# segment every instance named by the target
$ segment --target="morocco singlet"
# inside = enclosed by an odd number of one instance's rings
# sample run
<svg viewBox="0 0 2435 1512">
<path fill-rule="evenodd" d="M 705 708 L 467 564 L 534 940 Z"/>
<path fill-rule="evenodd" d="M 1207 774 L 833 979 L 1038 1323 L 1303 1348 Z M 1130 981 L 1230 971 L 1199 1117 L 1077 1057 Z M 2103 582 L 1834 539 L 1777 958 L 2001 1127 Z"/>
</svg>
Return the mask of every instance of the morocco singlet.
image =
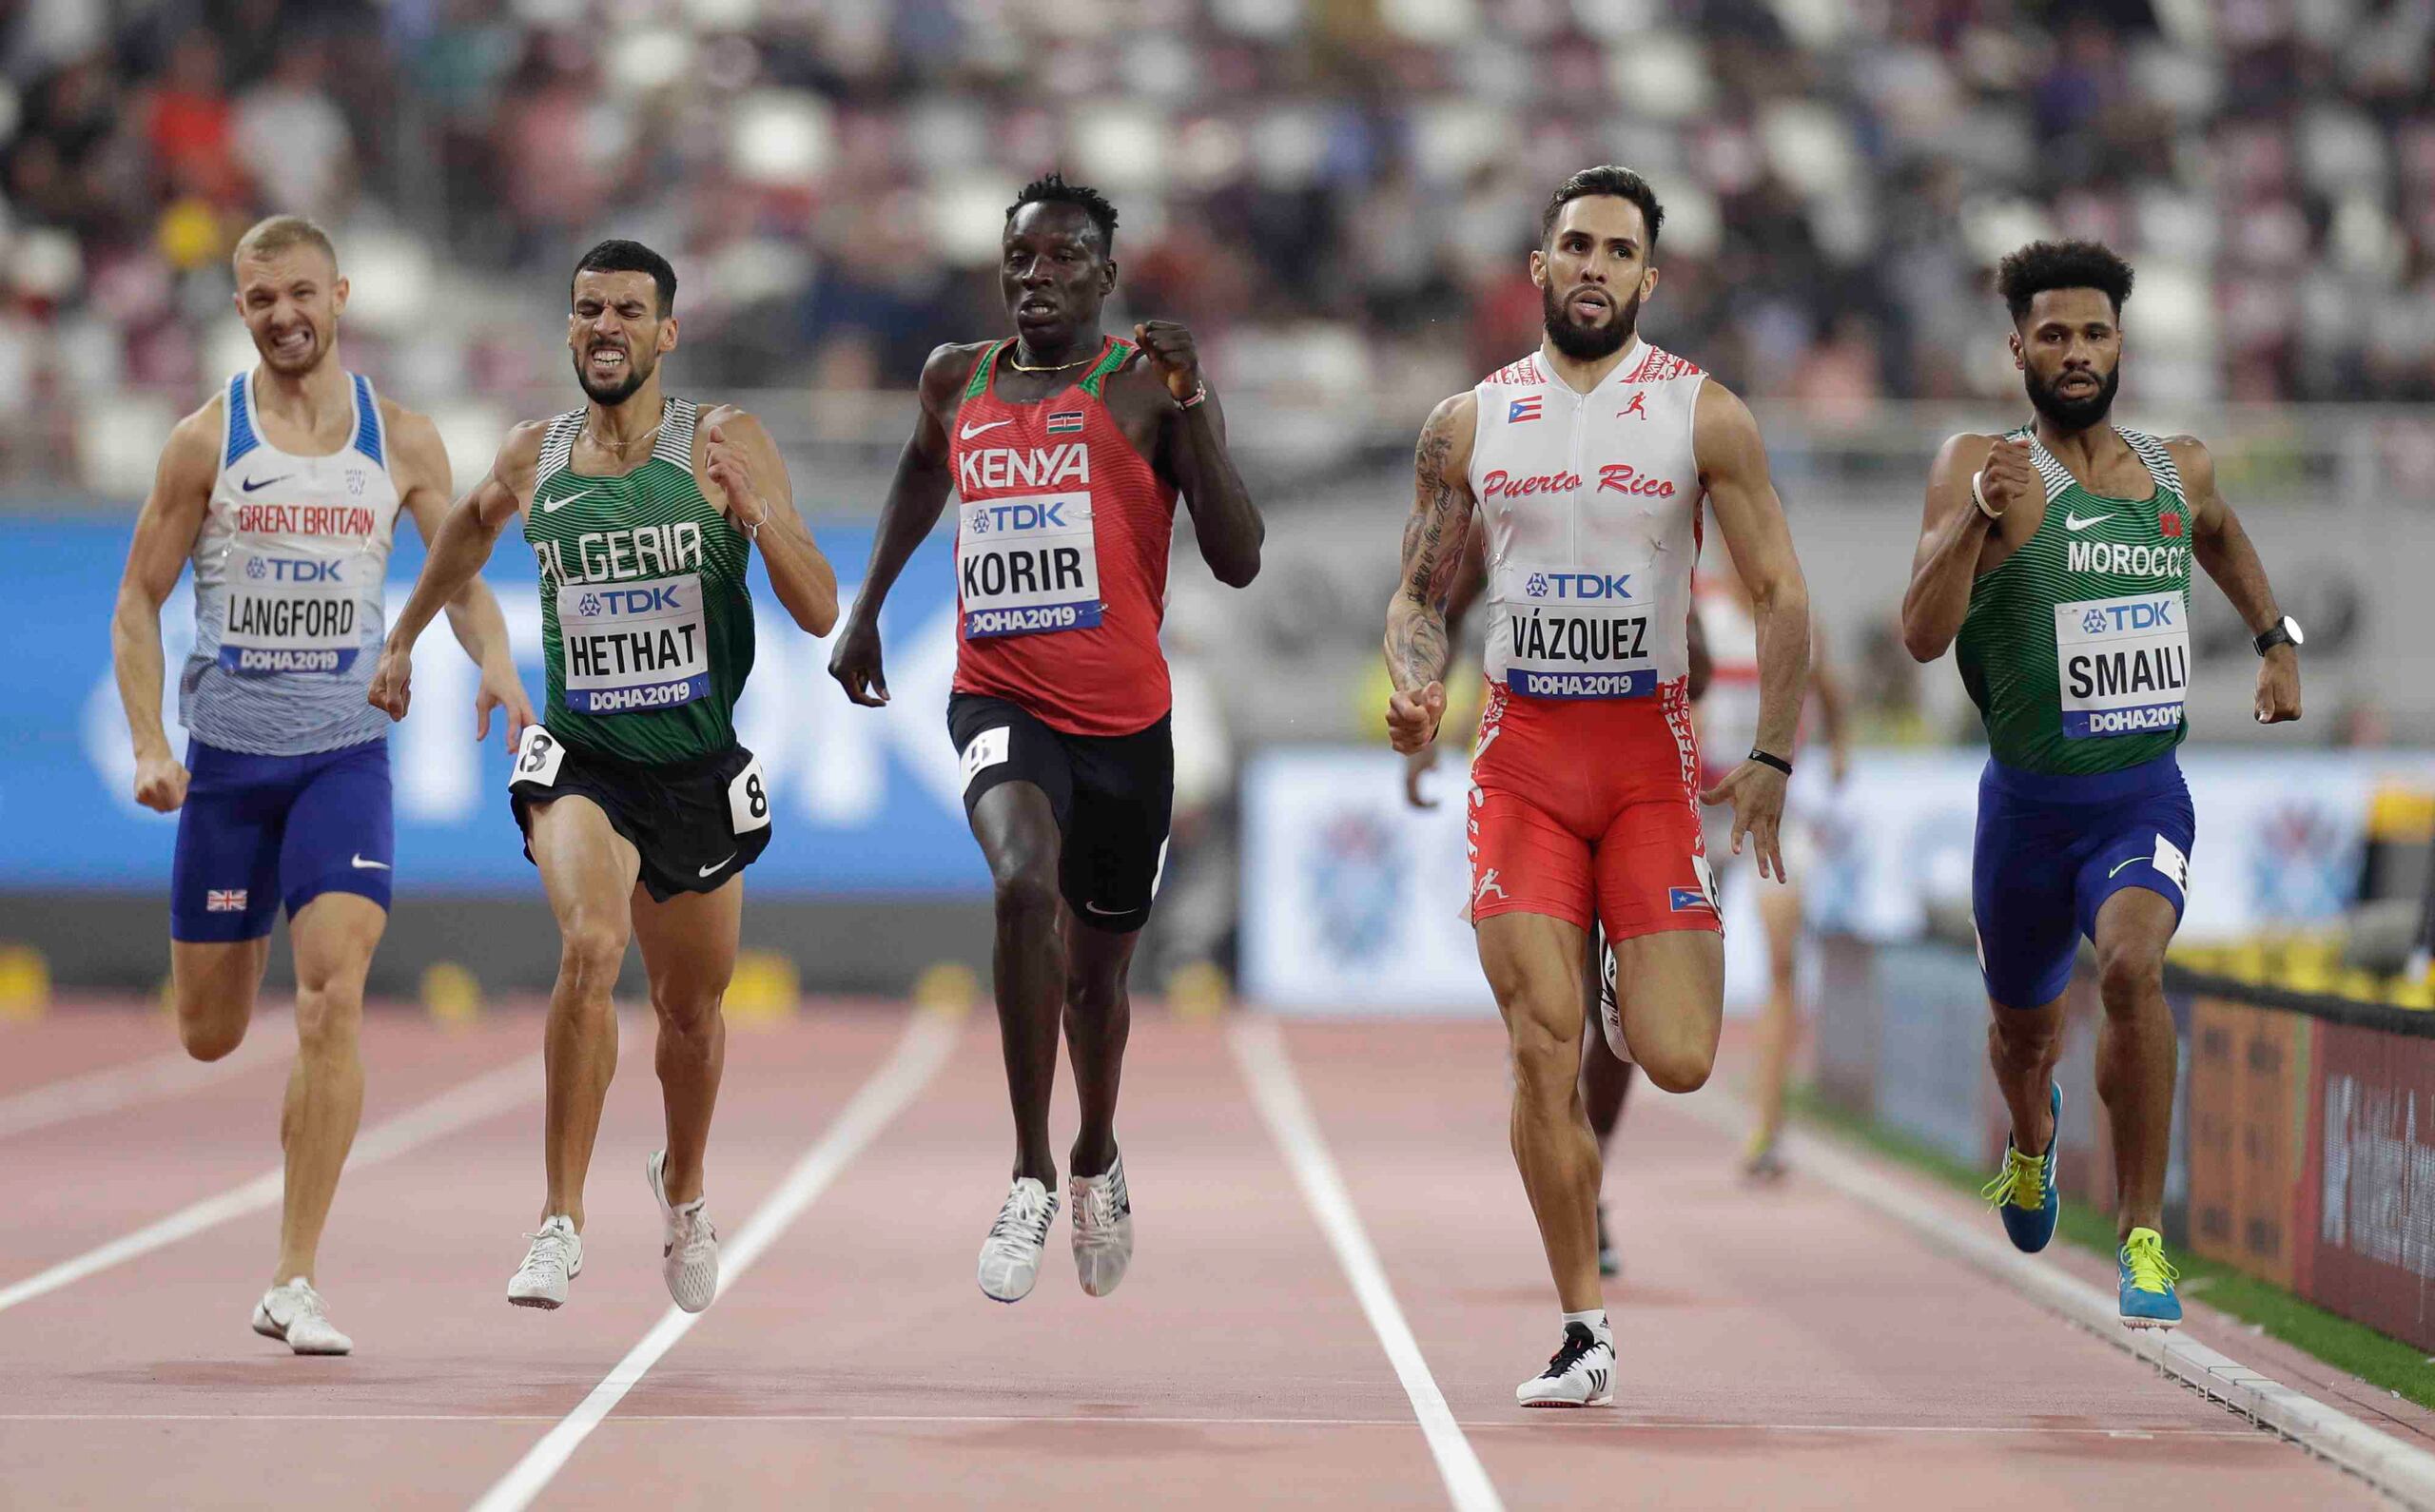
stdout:
<svg viewBox="0 0 2435 1512">
<path fill-rule="evenodd" d="M 1472 767 L 1469 819 L 1473 919 L 1525 911 L 1604 927 L 1613 940 L 1667 930 L 1721 928 L 1697 811 L 1698 756 L 1687 702 L 1687 620 L 1704 502 L 1692 436 L 1702 369 L 1639 341 L 1587 395 L 1557 378 L 1543 353 L 1531 353 L 1476 386 L 1477 429 L 1468 478 L 1488 532 L 1487 699 Z"/>
<path fill-rule="evenodd" d="M 1003 339 L 984 351 L 966 387 L 949 444 L 958 499 L 956 547 L 959 648 L 953 690 L 1004 699 L 1068 735 L 1115 736 L 1140 732 L 1169 713 L 1170 675 L 1159 643 L 1177 493 L 1132 446 L 1104 402 L 1103 386 L 1135 354 L 1133 343 L 1111 339 L 1081 380 L 1037 403 L 1011 403 L 997 395 L 993 370 L 1013 342 Z"/>
</svg>

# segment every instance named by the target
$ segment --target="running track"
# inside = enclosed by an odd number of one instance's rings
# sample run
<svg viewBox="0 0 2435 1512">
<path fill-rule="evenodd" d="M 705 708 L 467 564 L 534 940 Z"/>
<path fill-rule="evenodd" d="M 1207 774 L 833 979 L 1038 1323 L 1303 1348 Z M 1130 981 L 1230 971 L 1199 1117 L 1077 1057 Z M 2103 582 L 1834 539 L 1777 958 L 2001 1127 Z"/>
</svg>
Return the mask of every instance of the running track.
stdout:
<svg viewBox="0 0 2435 1512">
<path fill-rule="evenodd" d="M 536 1049 L 538 1017 L 514 1013 L 449 1032 L 400 1011 L 367 1025 L 367 1130 L 396 1118 L 381 1159 L 349 1172 L 324 1249 L 322 1280 L 355 1357 L 302 1360 L 245 1328 L 274 1249 L 275 1209 L 243 1213 L 9 1305 L 0 1289 L 0 1503 L 12 1506 L 431 1507 L 1033 1506 L 2375 1506 L 2367 1485 L 2263 1433 L 1811 1182 L 1754 1192 L 1732 1180 L 1732 1148 L 1674 1099 L 1638 1093 L 1608 1180 L 1628 1268 L 1610 1294 L 1622 1364 L 1615 1410 L 1524 1415 L 1510 1390 L 1553 1344 L 1552 1301 L 1504 1134 L 1504 1069 L 1493 1024 L 1196 1024 L 1139 1015 L 1121 1122 L 1140 1247 L 1122 1290 L 1095 1302 L 1074 1287 L 1062 1211 L 1038 1291 L 1013 1308 L 980 1297 L 972 1259 L 1003 1192 L 1007 1119 L 991 1027 L 833 1003 L 778 1027 L 733 1031 L 709 1191 L 730 1254 L 730 1289 L 681 1336 L 667 1326 L 654 1214 L 638 1173 L 659 1123 L 646 1024 L 633 1018 L 593 1173 L 585 1272 L 555 1314 L 509 1308 L 502 1293 L 538 1201 L 539 1075 L 497 1076 Z M 273 1170 L 286 1023 L 265 1014 L 272 1047 L 228 1069 L 147 1067 L 174 1039 L 157 1013 L 70 1010 L 0 1032 L 0 1288 L 6 1289 Z M 1360 1295 L 1340 1250 L 1371 1250 L 1384 1287 Z M 789 1226 L 754 1216 L 782 1184 L 808 1204 Z M 1321 1138 L 1285 1154 L 1298 1085 Z M 1398 1311 L 1416 1348 L 1402 1374 L 1381 1340 Z M 734 1273 L 739 1239 L 756 1229 L 757 1262 Z M 624 1395 L 595 1390 L 625 1361 Z"/>
</svg>

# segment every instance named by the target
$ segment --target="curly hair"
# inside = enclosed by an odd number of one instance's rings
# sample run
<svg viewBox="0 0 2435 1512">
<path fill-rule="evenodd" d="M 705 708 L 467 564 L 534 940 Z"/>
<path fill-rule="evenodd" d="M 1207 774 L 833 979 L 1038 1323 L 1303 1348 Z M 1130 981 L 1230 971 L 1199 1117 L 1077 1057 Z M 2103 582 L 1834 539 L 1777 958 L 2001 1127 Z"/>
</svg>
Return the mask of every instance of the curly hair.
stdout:
<svg viewBox="0 0 2435 1512">
<path fill-rule="evenodd" d="M 2000 260 L 1996 281 L 2016 325 L 2027 318 L 2034 296 L 2049 290 L 2068 288 L 2094 288 L 2107 295 L 2117 319 L 2133 287 L 2133 270 L 2123 259 L 2100 242 L 2084 239 L 2056 242 L 2038 241 L 2022 247 Z"/>
<path fill-rule="evenodd" d="M 1112 254 L 1114 238 L 1118 223 L 1118 211 L 1103 195 L 1092 188 L 1068 183 L 1060 172 L 1051 172 L 1024 185 L 1005 213 L 1008 224 L 1025 205 L 1037 204 L 1059 204 L 1075 205 L 1081 208 L 1101 233 L 1103 255 Z"/>
</svg>

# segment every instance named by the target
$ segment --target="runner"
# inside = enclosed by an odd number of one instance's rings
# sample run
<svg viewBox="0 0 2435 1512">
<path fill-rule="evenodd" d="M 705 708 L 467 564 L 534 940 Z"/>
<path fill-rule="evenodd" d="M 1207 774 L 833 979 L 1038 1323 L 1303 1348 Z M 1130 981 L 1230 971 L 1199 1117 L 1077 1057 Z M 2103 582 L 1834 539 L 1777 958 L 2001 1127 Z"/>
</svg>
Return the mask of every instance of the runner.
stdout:
<svg viewBox="0 0 2435 1512">
<path fill-rule="evenodd" d="M 995 885 L 994 979 L 1017 1144 L 1010 1190 L 979 1256 L 981 1289 L 997 1302 L 1018 1302 L 1032 1289 L 1058 1197 L 1046 1122 L 1062 1013 L 1081 1104 L 1081 1127 L 1069 1153 L 1074 1253 L 1083 1291 L 1104 1297 L 1122 1280 L 1134 1245 L 1129 1195 L 1113 1125 L 1130 1012 L 1126 971 L 1161 872 L 1173 794 L 1169 673 L 1159 642 L 1177 494 L 1189 504 L 1199 551 L 1220 581 L 1239 589 L 1256 574 L 1264 527 L 1227 454 L 1223 415 L 1203 379 L 1192 334 L 1168 320 L 1135 325 L 1135 342 L 1101 336 L 1102 304 L 1116 285 L 1115 210 L 1101 195 L 1052 174 L 1024 186 L 1006 215 L 999 282 L 1015 337 L 937 348 L 923 370 L 920 414 L 886 501 L 863 587 L 829 667 L 855 704 L 887 703 L 878 620 L 888 590 L 956 489 L 960 645 L 947 722 L 965 771 L 964 804 Z"/>
<path fill-rule="evenodd" d="M 135 531 L 111 628 L 116 677 L 134 746 L 136 802 L 179 819 L 170 897 L 171 975 L 182 1044 L 195 1058 L 213 1061 L 233 1052 L 246 1034 L 281 908 L 290 919 L 299 1054 L 286 1086 L 281 1124 L 284 1175 L 279 1262 L 251 1326 L 302 1354 L 346 1354 L 351 1348 L 316 1289 L 318 1245 L 361 1113 L 360 1015 L 366 974 L 385 926 L 395 872 L 386 725 L 362 703 L 381 624 L 387 560 L 399 514 L 410 514 L 427 541 L 437 536 L 451 487 L 447 456 L 430 419 L 381 397 L 338 356 L 338 326 L 350 292 L 328 237 L 308 220 L 281 215 L 253 225 L 235 247 L 236 305 L 260 358 L 171 432 Z M 444 600 L 453 631 L 482 672 L 476 703 L 478 740 L 500 708 L 509 739 L 531 717 L 495 598 L 470 578 Z M 189 735 L 183 763 L 164 728 L 161 608 L 189 559 L 195 574 L 195 643 L 179 677 L 179 720 Z"/>
<path fill-rule="evenodd" d="M 654 1014 L 668 1141 L 645 1171 L 664 1225 L 663 1277 L 681 1309 L 702 1311 L 717 1291 L 717 1236 L 703 1206 L 705 1151 L 725 1056 L 721 1002 L 735 962 L 744 896 L 742 873 L 769 843 L 772 812 L 759 762 L 736 741 L 731 712 L 752 666 L 755 631 L 745 570 L 757 544 L 778 600 L 808 634 L 825 635 L 837 616 L 834 574 L 795 509 L 785 465 L 763 425 L 745 411 L 664 396 L 658 362 L 678 345 L 673 268 L 645 245 L 613 239 L 585 253 L 572 279 L 568 344 L 587 406 L 511 432 L 491 473 L 452 510 L 383 652 L 370 698 L 396 718 L 409 706 L 412 647 L 440 603 L 476 575 L 517 513 L 538 566 L 548 694 L 542 721 L 524 731 L 511 773 L 510 797 L 563 939 L 545 1033 L 547 1190 L 538 1229 L 507 1290 L 514 1305 L 555 1309 L 582 1268 L 585 1179 L 617 1052 L 612 994 L 631 936 L 639 940 Z"/>
<path fill-rule="evenodd" d="M 1509 1027 L 1515 1073 L 1511 1136 L 1563 1308 L 1564 1340 L 1546 1370 L 1517 1388 L 1523 1405 L 1575 1406 L 1610 1403 L 1614 1350 L 1600 1290 L 1593 1235 L 1598 1160 L 1576 1092 L 1589 927 L 1602 923 L 1616 954 L 1621 1003 L 1614 1026 L 1628 1055 L 1662 1090 L 1690 1092 L 1711 1072 L 1721 1020 L 1723 953 L 1713 878 L 1701 838 L 1698 800 L 1734 804 L 1733 849 L 1751 841 L 1763 873 L 1782 877 L 1777 834 L 1806 658 L 1808 601 L 1755 422 L 1742 402 L 1692 364 L 1637 338 L 1637 313 L 1658 280 L 1652 258 L 1663 212 L 1645 179 L 1607 165 L 1574 175 L 1549 198 L 1529 268 L 1544 296 L 1545 343 L 1432 413 L 1416 450 L 1416 505 L 1405 531 L 1398 591 L 1389 605 L 1385 649 L 1394 689 L 1386 718 L 1396 747 L 1409 753 L 1432 739 L 1445 708 L 1445 596 L 1475 506 L 1484 506 L 1489 561 L 1488 696 L 1471 785 L 1472 910 L 1482 963 Z M 1763 671 L 1759 746 L 1724 780 L 1702 795 L 1685 684 L 1691 569 L 1701 546 L 1703 501 L 1714 508 L 1736 564 L 1752 585 Z"/>
<path fill-rule="evenodd" d="M 1991 1060 L 2013 1120 L 2004 1164 L 1987 1191 L 2017 1249 L 2040 1250 L 2056 1226 L 2055 1135 L 2062 1094 L 2052 1078 L 2063 1039 L 2062 998 L 2081 935 L 2094 941 L 2103 1010 L 2095 1080 L 2110 1118 L 2116 1181 L 2119 1314 L 2131 1328 L 2173 1328 L 2182 1313 L 2159 1231 L 2178 1053 L 2160 972 L 2184 904 L 2195 815 L 2174 752 L 2187 732 L 2189 578 L 2193 554 L 2249 625 L 2261 659 L 2252 712 L 2265 725 L 2299 718 L 2298 626 L 2280 612 L 2259 557 L 2216 486 L 2211 456 L 2194 437 L 2157 437 L 2110 423 L 2124 344 L 2119 314 L 2133 288 L 2133 269 L 2098 242 L 2033 242 L 2002 260 L 1997 280 L 2015 326 L 2009 341 L 2036 417 L 2002 436 L 1955 435 L 1935 461 L 1903 618 L 1906 649 L 1923 663 L 1951 648 L 1988 732 L 1991 756 L 1980 784 L 1973 904 L 1992 1016 Z"/>
</svg>

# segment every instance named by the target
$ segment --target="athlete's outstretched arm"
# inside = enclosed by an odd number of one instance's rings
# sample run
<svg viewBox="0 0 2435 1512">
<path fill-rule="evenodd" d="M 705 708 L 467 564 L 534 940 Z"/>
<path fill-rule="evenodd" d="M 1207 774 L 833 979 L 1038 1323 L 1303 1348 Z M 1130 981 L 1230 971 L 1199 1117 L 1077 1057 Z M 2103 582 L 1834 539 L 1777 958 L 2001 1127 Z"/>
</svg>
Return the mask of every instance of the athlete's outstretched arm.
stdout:
<svg viewBox="0 0 2435 1512">
<path fill-rule="evenodd" d="M 1987 541 L 2002 531 L 1997 516 L 2039 488 L 2026 437 L 2001 439 L 1963 433 L 1948 438 L 1933 463 L 1926 496 L 1921 535 L 1901 609 L 1904 646 L 1918 662 L 1931 662 L 1943 654 L 1960 630 Z M 1972 496 L 1972 477 L 1979 474 L 1983 511 Z"/>
<path fill-rule="evenodd" d="M 516 669 L 503 614 L 495 594 L 477 575 L 445 604 L 452 633 L 481 673 L 476 700 L 477 741 L 487 738 L 494 709 L 504 710 L 503 739 L 512 749 L 527 725 L 536 722 L 532 706 Z M 446 517 L 453 486 L 451 466 L 436 426 L 423 415 L 383 402 L 390 413 L 388 431 L 398 458 L 397 473 L 404 491 L 401 505 L 412 517 L 428 549 L 436 543 Z"/>
<path fill-rule="evenodd" d="M 1712 380 L 1702 385 L 1694 418 L 1694 445 L 1702 483 L 1741 578 L 1748 591 L 1756 628 L 1760 683 L 1757 748 L 1783 758 L 1791 752 L 1805 692 L 1811 623 L 1808 594 L 1755 418 L 1738 397 Z M 1787 881 L 1778 837 L 1786 778 L 1775 767 L 1745 759 L 1702 799 L 1709 804 L 1733 803 L 1732 851 L 1739 855 L 1745 833 L 1755 842 L 1762 875 Z"/>
<path fill-rule="evenodd" d="M 404 718 L 410 704 L 411 656 L 416 642 L 426 626 L 476 578 L 507 523 L 516 517 L 532 488 L 546 422 L 529 422 L 514 429 L 489 473 L 448 511 L 431 543 L 414 589 L 392 625 L 366 698 L 395 720 Z"/>
<path fill-rule="evenodd" d="M 216 472 L 220 423 L 217 400 L 182 421 L 172 433 L 159 461 L 154 484 L 140 513 L 113 613 L 112 639 L 115 677 L 131 736 L 137 766 L 134 797 L 145 806 L 166 813 L 178 809 L 185 800 L 189 775 L 171 747 L 161 715 L 164 677 L 160 611 L 201 533 Z"/>
<path fill-rule="evenodd" d="M 1393 688 L 1386 717 L 1393 748 L 1408 754 L 1433 741 L 1447 703 L 1443 682 L 1451 647 L 1446 616 L 1448 594 L 1466 550 L 1475 501 L 1467 476 L 1476 432 L 1476 397 L 1468 392 L 1440 402 L 1424 425 L 1415 450 L 1415 503 L 1404 530 L 1398 582 L 1388 608 L 1384 650 Z"/>
<path fill-rule="evenodd" d="M 721 493 L 730 520 L 750 533 L 761 550 L 773 591 L 800 627 L 813 636 L 825 636 L 837 622 L 838 603 L 835 572 L 793 503 L 790 481 L 782 456 L 764 425 L 754 416 L 731 406 L 718 406 L 704 417 L 704 470 L 710 484 Z"/>
<path fill-rule="evenodd" d="M 1161 448 L 1191 513 L 1198 548 L 1218 580 L 1233 588 L 1246 587 L 1258 572 L 1265 526 L 1227 450 L 1224 418 L 1214 391 L 1206 389 L 1192 334 L 1179 322 L 1152 320 L 1136 325 L 1135 336 L 1152 373 L 1161 381 L 1172 405 L 1162 420 Z M 1181 406 L 1198 392 L 1203 397 L 1188 409 Z"/>
<path fill-rule="evenodd" d="M 2176 436 L 2167 442 L 2181 475 L 2192 516 L 2190 526 L 2194 557 L 2228 597 L 2254 635 L 2266 632 L 2283 618 L 2258 553 L 2218 488 L 2211 453 L 2193 437 Z M 2262 658 L 2252 715 L 2261 725 L 2293 721 L 2302 715 L 2297 650 L 2285 644 L 2272 649 Z"/>
<path fill-rule="evenodd" d="M 889 701 L 883 665 L 878 618 L 886 597 L 908 558 L 936 525 L 953 482 L 947 427 L 981 348 L 948 343 L 936 348 L 925 361 L 920 383 L 920 404 L 913 435 L 904 448 L 881 513 L 864 579 L 832 654 L 829 670 L 853 704 L 881 708 Z"/>
</svg>

